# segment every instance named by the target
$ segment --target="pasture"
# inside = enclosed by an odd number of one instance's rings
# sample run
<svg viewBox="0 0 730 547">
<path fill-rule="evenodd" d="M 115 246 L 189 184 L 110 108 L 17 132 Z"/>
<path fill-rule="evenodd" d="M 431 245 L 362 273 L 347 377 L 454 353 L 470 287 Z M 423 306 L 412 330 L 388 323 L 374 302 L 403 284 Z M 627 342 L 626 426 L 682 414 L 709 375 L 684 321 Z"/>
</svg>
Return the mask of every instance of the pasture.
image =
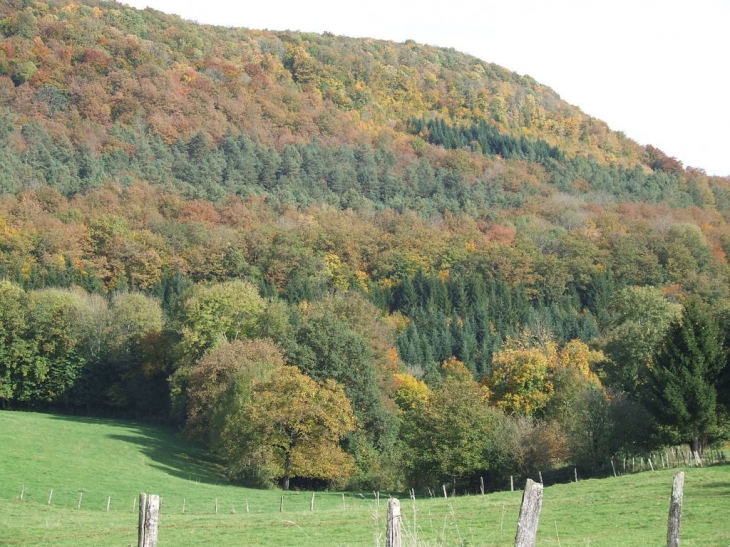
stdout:
<svg viewBox="0 0 730 547">
<path fill-rule="evenodd" d="M 384 546 L 387 493 L 381 493 L 379 505 L 372 492 L 316 492 L 311 512 L 312 492 L 246 489 L 226 483 L 215 463 L 200 449 L 178 438 L 172 430 L 129 421 L 73 417 L 34 413 L 0 412 L 0 545 L 53 546 L 136 545 L 138 515 L 134 505 L 140 491 L 163 496 L 159 537 L 159 546 L 235 545 L 264 546 Z M 659 470 L 550 486 L 545 489 L 537 543 L 542 546 L 657 546 L 666 544 L 666 523 L 674 469 Z M 505 492 L 483 495 L 428 499 L 424 492 L 416 492 L 416 500 L 400 495 L 406 545 L 441 546 L 513 546 L 522 492 Z M 730 465 L 686 469 L 682 530 L 682 546 L 726 546 L 730 544 Z"/>
</svg>

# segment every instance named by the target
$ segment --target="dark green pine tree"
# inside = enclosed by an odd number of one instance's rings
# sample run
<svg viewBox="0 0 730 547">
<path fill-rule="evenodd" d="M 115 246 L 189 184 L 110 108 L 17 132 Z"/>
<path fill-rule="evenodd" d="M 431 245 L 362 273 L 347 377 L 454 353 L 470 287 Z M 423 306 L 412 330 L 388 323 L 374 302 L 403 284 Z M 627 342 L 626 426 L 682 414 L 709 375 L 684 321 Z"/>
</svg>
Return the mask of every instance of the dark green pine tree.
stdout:
<svg viewBox="0 0 730 547">
<path fill-rule="evenodd" d="M 690 444 L 693 450 L 701 451 L 712 434 L 717 422 L 717 396 L 716 385 L 726 362 L 720 330 L 705 304 L 697 300 L 691 300 L 686 303 L 682 318 L 672 325 L 663 343 L 654 357 L 654 365 L 648 372 L 648 405 L 670 441 Z"/>
</svg>

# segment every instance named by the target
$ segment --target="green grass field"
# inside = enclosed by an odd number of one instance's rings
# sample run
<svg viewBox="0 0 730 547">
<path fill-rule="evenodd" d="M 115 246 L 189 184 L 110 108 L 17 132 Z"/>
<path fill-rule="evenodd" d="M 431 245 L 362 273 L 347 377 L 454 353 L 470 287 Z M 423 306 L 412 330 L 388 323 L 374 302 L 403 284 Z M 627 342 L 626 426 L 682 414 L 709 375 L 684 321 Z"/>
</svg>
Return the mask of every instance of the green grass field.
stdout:
<svg viewBox="0 0 730 547">
<path fill-rule="evenodd" d="M 256 491 L 226 484 L 206 454 L 180 439 L 170 430 L 132 422 L 0 411 L 0 545 L 63 546 L 136 545 L 137 511 L 132 507 L 140 491 L 163 496 L 158 545 L 170 547 L 208 545 L 383 546 L 386 506 L 383 492 L 379 507 L 371 493 L 315 493 L 315 511 L 310 511 L 311 492 L 284 493 L 283 513 L 280 509 L 281 490 Z M 546 487 L 537 543 L 542 546 L 658 546 L 666 544 L 666 526 L 673 471 L 669 469 L 605 479 Z M 430 546 L 513 546 L 521 492 L 504 492 L 491 495 L 412 500 L 401 498 L 407 544 Z M 730 465 L 686 469 L 682 530 L 682 546 L 730 546 Z"/>
</svg>

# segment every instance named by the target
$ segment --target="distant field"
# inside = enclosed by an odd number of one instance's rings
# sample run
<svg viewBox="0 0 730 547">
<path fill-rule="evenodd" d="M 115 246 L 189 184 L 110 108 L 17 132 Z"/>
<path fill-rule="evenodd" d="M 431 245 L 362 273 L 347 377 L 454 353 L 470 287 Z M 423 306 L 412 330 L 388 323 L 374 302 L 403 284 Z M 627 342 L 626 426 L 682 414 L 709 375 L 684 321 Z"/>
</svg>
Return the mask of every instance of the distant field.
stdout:
<svg viewBox="0 0 730 547">
<path fill-rule="evenodd" d="M 163 496 L 159 545 L 165 547 L 208 545 L 376 546 L 384 544 L 385 493 L 378 507 L 371 493 L 345 493 L 315 493 L 315 512 L 309 512 L 311 492 L 285 493 L 283 512 L 279 511 L 282 492 L 252 490 L 226 484 L 205 453 L 180 440 L 170 430 L 132 422 L 0 411 L 0 545 L 57 546 L 136 545 L 137 514 L 132 506 L 140 491 Z M 666 544 L 666 525 L 673 470 L 660 470 L 614 478 L 551 486 L 545 490 L 538 541 L 540 546 L 658 546 Z M 432 546 L 513 546 L 521 492 L 505 492 L 482 496 L 412 500 L 401 499 L 408 545 Z M 730 465 L 702 469 L 686 468 L 682 546 L 730 546 Z"/>
</svg>

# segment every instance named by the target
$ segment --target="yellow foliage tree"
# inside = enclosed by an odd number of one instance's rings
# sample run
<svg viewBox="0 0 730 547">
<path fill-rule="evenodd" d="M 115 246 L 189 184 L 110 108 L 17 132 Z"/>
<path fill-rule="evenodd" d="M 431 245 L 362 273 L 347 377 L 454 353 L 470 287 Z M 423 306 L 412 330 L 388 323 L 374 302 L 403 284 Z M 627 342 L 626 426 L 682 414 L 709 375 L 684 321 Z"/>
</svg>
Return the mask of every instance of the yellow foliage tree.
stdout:
<svg viewBox="0 0 730 547">
<path fill-rule="evenodd" d="M 490 398 L 495 405 L 509 413 L 532 415 L 542 412 L 547 408 L 555 410 L 567 405 L 587 387 L 591 386 L 600 387 L 600 381 L 590 367 L 606 359 L 602 353 L 592 350 L 580 340 L 572 340 L 560 348 L 552 340 L 542 339 L 534 345 L 527 335 L 517 339 L 508 339 L 503 349 L 494 354 L 492 365 L 492 373 L 482 379 L 482 384 L 490 389 Z"/>
<path fill-rule="evenodd" d="M 402 373 L 398 373 L 393 376 L 396 387 L 395 402 L 402 411 L 414 410 L 428 401 L 430 392 L 429 388 L 423 381 L 419 380 L 410 374 Z"/>
<path fill-rule="evenodd" d="M 319 383 L 300 371 L 297 367 L 284 366 L 275 370 L 267 381 L 254 384 L 252 397 L 237 398 L 235 386 L 227 403 L 221 410 L 222 426 L 215 446 L 227 460 L 232 472 L 257 476 L 261 479 L 279 479 L 284 489 L 288 489 L 292 477 L 316 478 L 328 480 L 345 479 L 355 471 L 353 458 L 339 447 L 339 443 L 342 437 L 356 429 L 356 419 L 350 402 L 341 385 L 331 379 Z"/>
<path fill-rule="evenodd" d="M 484 378 L 482 382 L 490 391 L 490 399 L 499 408 L 509 413 L 518 413 L 532 415 L 546 406 L 554 392 L 553 385 L 550 379 L 554 361 L 554 345 L 551 341 L 547 352 L 539 348 L 506 348 L 494 354 L 492 364 L 492 373 Z"/>
</svg>

